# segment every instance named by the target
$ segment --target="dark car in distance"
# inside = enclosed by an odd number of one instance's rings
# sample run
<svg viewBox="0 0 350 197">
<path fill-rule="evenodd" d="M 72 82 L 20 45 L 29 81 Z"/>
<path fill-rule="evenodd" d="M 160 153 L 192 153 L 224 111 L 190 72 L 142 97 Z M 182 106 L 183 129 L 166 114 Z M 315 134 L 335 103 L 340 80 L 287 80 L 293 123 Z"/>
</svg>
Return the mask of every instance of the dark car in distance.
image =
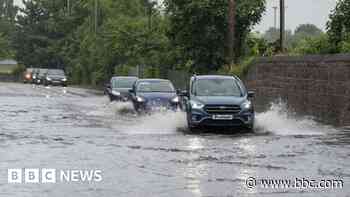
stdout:
<svg viewBox="0 0 350 197">
<path fill-rule="evenodd" d="M 108 96 L 110 99 L 110 101 L 120 101 L 125 102 L 130 100 L 130 95 L 129 91 L 132 89 L 133 85 L 138 79 L 137 77 L 127 76 L 121 76 L 119 77 L 112 77 L 110 81 L 111 82 L 106 85 L 107 86 L 105 92 Z"/>
<path fill-rule="evenodd" d="M 24 71 L 23 76 L 23 82 L 26 83 L 32 83 L 33 77 L 32 79 L 33 70 L 32 68 L 28 68 Z"/>
<path fill-rule="evenodd" d="M 47 73 L 48 69 L 47 69 L 39 68 L 41 69 L 37 69 L 35 72 L 35 78 L 33 78 L 33 83 L 37 84 L 40 85 L 38 84 L 43 84 L 43 82 Z"/>
<path fill-rule="evenodd" d="M 235 76 L 226 76 L 208 75 L 206 76 L 193 76 L 190 81 L 189 92 L 185 91 L 181 94 L 185 95 L 186 105 L 187 121 L 190 130 L 195 130 L 201 127 L 221 127 L 240 128 L 252 130 L 254 126 L 255 114 L 254 107 L 251 99 L 254 97 L 254 92 L 248 91 L 240 79 Z"/>
<path fill-rule="evenodd" d="M 34 84 L 36 83 L 36 79 L 37 79 L 39 73 L 39 69 L 38 68 L 34 68 L 32 72 L 32 79 L 31 83 Z"/>
<path fill-rule="evenodd" d="M 135 83 L 130 91 L 132 100 L 134 107 L 137 112 L 144 112 L 148 113 L 156 111 L 166 111 L 170 110 L 175 111 L 179 109 L 180 105 L 180 99 L 173 85 L 169 80 L 161 79 L 138 79 Z"/>
<path fill-rule="evenodd" d="M 44 78 L 43 84 L 46 86 L 51 85 L 59 85 L 65 87 L 67 86 L 67 78 L 63 70 L 59 69 L 49 69 L 46 74 Z"/>
</svg>

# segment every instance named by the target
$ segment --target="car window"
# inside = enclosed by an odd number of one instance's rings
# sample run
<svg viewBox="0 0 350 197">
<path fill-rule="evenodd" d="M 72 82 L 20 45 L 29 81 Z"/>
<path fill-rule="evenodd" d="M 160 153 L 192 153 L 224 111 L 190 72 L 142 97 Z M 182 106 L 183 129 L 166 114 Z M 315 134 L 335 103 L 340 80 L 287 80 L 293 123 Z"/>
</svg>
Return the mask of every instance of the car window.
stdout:
<svg viewBox="0 0 350 197">
<path fill-rule="evenodd" d="M 45 69 L 40 69 L 39 71 L 39 75 L 42 76 L 44 76 L 47 72 L 47 70 Z"/>
<path fill-rule="evenodd" d="M 112 88 L 127 88 L 131 89 L 133 85 L 137 79 L 135 78 L 116 78 L 118 79 L 113 79 L 112 82 Z"/>
<path fill-rule="evenodd" d="M 231 79 L 198 79 L 200 80 L 196 80 L 193 86 L 194 88 L 192 93 L 197 96 L 236 96 L 240 97 L 242 96 L 242 92 L 239 86 L 235 80 Z"/>
<path fill-rule="evenodd" d="M 50 75 L 65 75 L 65 74 L 63 70 L 59 70 L 53 69 L 52 70 L 48 70 L 47 74 L 48 73 Z"/>
<path fill-rule="evenodd" d="M 137 86 L 137 91 L 140 92 L 175 92 L 175 90 L 173 86 L 170 82 L 164 81 L 154 81 L 150 82 L 140 82 Z"/>
</svg>

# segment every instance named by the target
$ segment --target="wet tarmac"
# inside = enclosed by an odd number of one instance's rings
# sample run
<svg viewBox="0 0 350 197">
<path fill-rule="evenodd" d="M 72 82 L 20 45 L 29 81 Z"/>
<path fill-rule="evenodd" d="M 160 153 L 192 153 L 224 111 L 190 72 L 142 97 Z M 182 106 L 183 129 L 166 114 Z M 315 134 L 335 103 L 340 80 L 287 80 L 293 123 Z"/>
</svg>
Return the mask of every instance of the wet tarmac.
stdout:
<svg viewBox="0 0 350 197">
<path fill-rule="evenodd" d="M 175 113 L 171 112 L 139 117 L 133 113 L 131 103 L 110 103 L 106 97 L 95 93 L 95 91 L 76 88 L 48 87 L 6 83 L 0 83 L 0 196 L 31 197 L 50 196 L 54 197 L 71 196 L 77 197 L 96 196 L 100 197 L 119 196 L 143 197 L 165 196 L 188 197 L 265 196 L 294 196 L 301 197 L 338 196 L 350 196 L 350 129 L 338 129 L 314 122 L 311 117 L 297 117 L 288 113 L 282 103 L 272 104 L 270 110 L 257 114 L 257 125 L 254 133 L 235 133 L 229 134 L 219 131 L 208 133 L 189 133 L 186 128 L 185 116 L 182 112 Z M 102 181 L 41 183 L 26 183 L 20 184 L 8 183 L 8 169 L 19 168 L 45 168 L 61 170 L 102 170 Z M 296 180 L 342 180 L 343 188 L 278 188 L 266 187 L 260 184 L 262 179 L 277 180 L 285 179 Z M 254 178 L 253 186 L 247 182 L 247 178 Z"/>
</svg>

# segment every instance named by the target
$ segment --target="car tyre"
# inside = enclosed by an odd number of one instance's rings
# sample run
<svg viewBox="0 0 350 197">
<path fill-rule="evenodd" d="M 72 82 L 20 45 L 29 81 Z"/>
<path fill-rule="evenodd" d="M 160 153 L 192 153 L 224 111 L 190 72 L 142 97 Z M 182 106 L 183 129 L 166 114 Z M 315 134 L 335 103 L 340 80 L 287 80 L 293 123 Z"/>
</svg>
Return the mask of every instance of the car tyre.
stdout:
<svg viewBox="0 0 350 197">
<path fill-rule="evenodd" d="M 193 133 L 196 132 L 200 131 L 199 130 L 199 127 L 198 126 L 194 126 L 191 122 L 190 118 L 189 117 L 191 116 L 187 115 L 187 123 L 189 131 Z"/>
</svg>

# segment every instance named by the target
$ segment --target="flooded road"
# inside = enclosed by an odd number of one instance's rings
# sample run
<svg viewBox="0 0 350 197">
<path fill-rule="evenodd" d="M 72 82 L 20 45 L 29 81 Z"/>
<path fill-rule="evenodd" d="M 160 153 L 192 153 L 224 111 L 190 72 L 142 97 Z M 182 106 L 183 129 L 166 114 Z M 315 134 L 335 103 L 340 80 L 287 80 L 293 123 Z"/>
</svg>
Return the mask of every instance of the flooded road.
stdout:
<svg viewBox="0 0 350 197">
<path fill-rule="evenodd" d="M 246 134 L 191 134 L 187 132 L 184 113 L 175 113 L 157 114 L 145 117 L 138 117 L 134 115 L 130 104 L 110 103 L 107 98 L 92 91 L 76 88 L 46 87 L 29 85 L 0 83 L 0 196 L 32 197 L 45 196 L 72 196 L 77 197 L 84 196 L 133 196 L 171 196 L 192 197 L 211 196 L 215 197 L 238 196 L 350 196 L 350 130 L 333 128 L 315 123 L 311 118 L 298 118 L 285 112 L 283 104 L 274 104 L 269 111 L 257 114 L 257 125 L 254 133 Z M 61 170 L 75 169 L 80 170 L 89 170 L 98 169 L 102 171 L 103 180 L 99 182 L 65 182 L 46 184 L 18 184 L 8 183 L 8 172 L 9 168 L 45 168 Z M 306 181 L 339 180 L 343 181 L 343 188 L 308 188 L 300 180 Z M 277 180 L 286 179 L 297 180 L 297 188 L 279 188 L 262 185 L 262 179 Z M 255 180 L 252 185 L 247 183 L 248 178 Z"/>
</svg>

